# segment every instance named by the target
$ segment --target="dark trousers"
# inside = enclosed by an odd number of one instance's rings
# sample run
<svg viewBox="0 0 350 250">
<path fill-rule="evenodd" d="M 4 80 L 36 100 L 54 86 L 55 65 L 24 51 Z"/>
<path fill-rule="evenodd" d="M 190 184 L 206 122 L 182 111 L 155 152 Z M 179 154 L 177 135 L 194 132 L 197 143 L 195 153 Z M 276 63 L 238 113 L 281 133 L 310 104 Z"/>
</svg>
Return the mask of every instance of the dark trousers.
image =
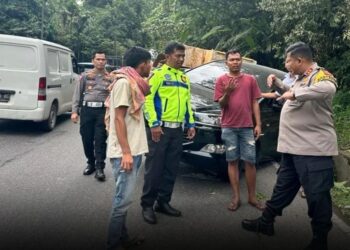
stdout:
<svg viewBox="0 0 350 250">
<path fill-rule="evenodd" d="M 273 220 L 275 216 L 282 215 L 282 210 L 290 204 L 296 196 L 301 185 L 303 186 L 306 196 L 308 207 L 308 214 L 311 219 L 311 223 L 314 236 L 326 237 L 332 226 L 331 218 L 332 216 L 332 203 L 330 194 L 330 190 L 333 186 L 333 162 L 332 157 L 326 156 L 303 156 L 299 155 L 283 154 L 280 168 L 278 172 L 277 182 L 276 182 L 271 199 L 266 204 L 266 208 L 262 216 L 268 220 Z"/>
<path fill-rule="evenodd" d="M 176 178 L 178 166 L 181 158 L 182 150 L 183 131 L 181 127 L 179 128 L 162 128 L 164 133 L 161 137 L 160 141 L 156 143 L 157 142 L 152 141 L 151 132 L 149 128 L 146 129 L 149 149 L 149 153 L 146 154 L 145 169 L 143 192 L 141 199 L 141 207 L 153 207 L 155 200 L 162 202 L 170 202 Z"/>
<path fill-rule="evenodd" d="M 88 164 L 97 168 L 102 169 L 105 167 L 106 151 L 106 142 L 107 136 L 104 121 L 105 112 L 105 108 L 98 108 L 82 107 L 81 111 L 80 120 L 80 132 L 82 139 L 84 150 L 85 155 L 87 159 Z"/>
</svg>

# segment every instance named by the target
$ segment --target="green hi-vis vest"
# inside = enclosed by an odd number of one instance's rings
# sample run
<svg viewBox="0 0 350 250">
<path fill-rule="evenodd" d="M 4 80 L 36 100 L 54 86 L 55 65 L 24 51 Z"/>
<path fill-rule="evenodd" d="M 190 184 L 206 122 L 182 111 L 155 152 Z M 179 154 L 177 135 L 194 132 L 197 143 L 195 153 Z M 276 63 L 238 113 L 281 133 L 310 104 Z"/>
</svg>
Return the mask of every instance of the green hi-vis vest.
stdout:
<svg viewBox="0 0 350 250">
<path fill-rule="evenodd" d="M 191 106 L 190 83 L 188 77 L 180 70 L 169 67 L 165 63 L 162 67 L 155 69 L 149 79 L 149 84 L 151 89 L 151 93 L 146 98 L 144 109 L 145 115 L 149 126 L 152 127 L 160 126 L 162 121 L 165 122 L 185 122 L 187 127 L 194 127 L 194 120 Z"/>
</svg>

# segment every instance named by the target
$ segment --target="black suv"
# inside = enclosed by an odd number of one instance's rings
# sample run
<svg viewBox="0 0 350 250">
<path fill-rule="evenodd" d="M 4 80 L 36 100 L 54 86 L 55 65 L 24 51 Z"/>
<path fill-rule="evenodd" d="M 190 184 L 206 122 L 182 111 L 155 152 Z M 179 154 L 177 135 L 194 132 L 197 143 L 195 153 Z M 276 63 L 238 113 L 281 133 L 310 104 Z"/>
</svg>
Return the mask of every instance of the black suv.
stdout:
<svg viewBox="0 0 350 250">
<path fill-rule="evenodd" d="M 221 111 L 218 103 L 213 102 L 213 95 L 216 78 L 229 71 L 223 59 L 219 61 L 214 61 L 186 71 L 186 74 L 189 78 L 191 82 L 192 106 L 193 105 L 197 134 L 193 141 L 184 140 L 183 145 L 183 162 L 201 164 L 201 160 L 207 163 L 211 162 L 218 174 L 225 178 L 227 177 L 227 164 L 225 160 L 225 148 L 221 139 L 220 118 Z M 262 134 L 257 143 L 257 159 L 258 163 L 278 158 L 279 154 L 276 151 L 280 111 L 282 106 L 274 100 L 261 98 L 259 101 L 261 114 L 262 128 Z M 278 77 L 283 79 L 285 72 L 253 63 L 243 62 L 242 68 L 242 72 L 254 75 L 262 92 L 270 92 L 266 85 L 266 79 L 269 74 L 274 74 Z"/>
</svg>

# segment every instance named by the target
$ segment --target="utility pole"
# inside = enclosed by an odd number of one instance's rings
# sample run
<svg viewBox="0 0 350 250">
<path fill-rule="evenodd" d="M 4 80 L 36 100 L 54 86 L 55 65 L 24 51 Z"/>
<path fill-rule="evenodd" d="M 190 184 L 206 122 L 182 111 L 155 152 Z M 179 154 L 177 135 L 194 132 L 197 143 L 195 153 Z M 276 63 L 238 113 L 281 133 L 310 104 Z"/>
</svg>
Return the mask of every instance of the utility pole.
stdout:
<svg viewBox="0 0 350 250">
<path fill-rule="evenodd" d="M 46 3 L 46 1 L 44 0 L 42 2 L 41 17 L 41 39 L 43 39 L 44 27 L 44 6 Z"/>
</svg>

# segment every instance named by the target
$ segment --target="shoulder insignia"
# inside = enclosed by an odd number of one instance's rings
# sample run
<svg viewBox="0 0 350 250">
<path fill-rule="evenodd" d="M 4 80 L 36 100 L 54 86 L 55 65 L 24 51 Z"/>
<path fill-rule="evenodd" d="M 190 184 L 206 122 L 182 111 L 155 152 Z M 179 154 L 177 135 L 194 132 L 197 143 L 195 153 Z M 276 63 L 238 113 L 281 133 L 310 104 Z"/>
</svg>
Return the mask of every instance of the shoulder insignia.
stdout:
<svg viewBox="0 0 350 250">
<path fill-rule="evenodd" d="M 187 83 L 187 77 L 185 75 L 181 75 L 181 78 L 182 82 Z"/>
<path fill-rule="evenodd" d="M 316 74 L 312 81 L 312 84 L 316 85 L 318 83 L 322 81 L 329 81 L 335 84 L 336 86 L 336 79 L 331 73 L 324 69 L 320 69 L 318 73 L 316 73 Z"/>
<path fill-rule="evenodd" d="M 304 76 L 308 77 L 314 70 L 311 66 L 304 74 Z"/>
</svg>

